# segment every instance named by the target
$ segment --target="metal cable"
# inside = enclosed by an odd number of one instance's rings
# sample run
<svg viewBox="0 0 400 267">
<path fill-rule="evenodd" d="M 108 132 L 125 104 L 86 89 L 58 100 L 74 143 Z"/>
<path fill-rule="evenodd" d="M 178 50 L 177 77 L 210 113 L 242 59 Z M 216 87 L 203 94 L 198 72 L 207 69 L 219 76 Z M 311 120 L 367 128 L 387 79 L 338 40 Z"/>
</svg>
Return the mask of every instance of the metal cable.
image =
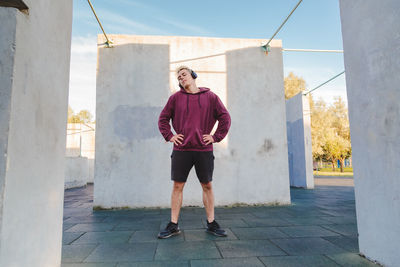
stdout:
<svg viewBox="0 0 400 267">
<path fill-rule="evenodd" d="M 304 93 L 302 94 L 306 95 L 317 89 L 331 81 L 338 77 L 344 73 L 346 72 L 344 71 L 336 75 L 330 79 L 316 87 L 315 88 Z"/>
<path fill-rule="evenodd" d="M 297 8 L 300 4 L 303 1 L 301 0 L 297 3 L 297 4 L 292 10 L 290 13 L 280 26 L 265 45 L 261 46 L 266 50 L 264 51 L 268 52 L 269 43 L 272 41 L 276 34 L 277 34 L 287 21 Z"/>
<path fill-rule="evenodd" d="M 108 47 L 111 47 L 112 41 L 110 40 L 109 39 L 106 34 L 102 25 L 94 9 L 92 4 L 91 4 L 90 0 L 87 0 L 95 16 L 96 20 L 97 20 L 100 27 L 106 39 L 105 45 Z"/>
</svg>

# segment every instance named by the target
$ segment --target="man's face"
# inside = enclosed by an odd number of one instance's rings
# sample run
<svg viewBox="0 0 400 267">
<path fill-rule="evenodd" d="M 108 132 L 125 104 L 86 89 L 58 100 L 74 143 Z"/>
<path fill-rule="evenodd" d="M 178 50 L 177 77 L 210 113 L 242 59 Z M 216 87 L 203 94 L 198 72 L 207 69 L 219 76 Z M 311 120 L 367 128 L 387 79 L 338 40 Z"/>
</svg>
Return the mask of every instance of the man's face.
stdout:
<svg viewBox="0 0 400 267">
<path fill-rule="evenodd" d="M 194 79 L 192 77 L 190 73 L 187 69 L 182 69 L 182 70 L 178 72 L 178 77 L 177 77 L 180 84 L 182 86 L 185 88 L 189 87 L 193 82 L 194 84 Z"/>
</svg>

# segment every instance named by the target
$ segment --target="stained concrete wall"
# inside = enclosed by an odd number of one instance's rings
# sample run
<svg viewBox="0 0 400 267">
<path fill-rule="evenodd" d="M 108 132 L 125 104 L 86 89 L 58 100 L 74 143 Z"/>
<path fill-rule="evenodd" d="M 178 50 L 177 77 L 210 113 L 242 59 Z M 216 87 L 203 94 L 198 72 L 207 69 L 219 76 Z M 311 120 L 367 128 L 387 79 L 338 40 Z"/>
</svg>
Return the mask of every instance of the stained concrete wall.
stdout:
<svg viewBox="0 0 400 267">
<path fill-rule="evenodd" d="M 29 8 L 29 14 L 21 12 L 13 8 L 0 7 L 1 34 L 0 43 L 0 101 L 1 105 L 0 126 L 1 171 L 0 176 L 2 191 L 0 196 L 2 208 L 0 235 L 0 266 L 60 266 L 61 254 L 62 221 L 64 182 L 65 140 L 67 111 L 72 14 L 72 1 L 28 0 L 24 1 Z"/>
<path fill-rule="evenodd" d="M 285 204 L 290 203 L 289 178 L 287 155 L 288 155 L 287 146 L 285 104 L 283 84 L 283 64 L 281 46 L 276 46 L 271 49 L 271 53 L 267 57 L 259 47 L 246 48 L 227 52 L 227 84 L 228 106 L 233 120 L 228 141 L 228 154 L 223 157 L 220 164 L 225 168 L 219 168 L 217 174 L 224 178 L 224 182 L 215 185 L 228 191 L 231 187 L 231 192 L 221 190 L 219 198 L 225 198 L 233 193 L 235 202 L 251 204 L 256 203 L 272 203 Z M 231 183 L 235 183 L 235 186 L 226 186 Z"/>
<path fill-rule="evenodd" d="M 97 84 L 96 143 L 94 193 L 94 205 L 105 207 L 140 207 L 169 206 L 172 183 L 170 179 L 170 155 L 172 151 L 172 144 L 164 141 L 157 127 L 158 115 L 168 98 L 178 87 L 174 71 L 177 65 L 185 64 L 190 66 L 199 74 L 197 85 L 210 87 L 221 99 L 233 115 L 231 131 L 223 142 L 214 145 L 215 164 L 214 187 L 217 206 L 238 203 L 273 203 L 286 204 L 290 202 L 287 154 L 282 58 L 280 41 L 272 41 L 275 54 L 266 57 L 259 47 L 265 40 L 181 37 L 110 35 L 115 44 L 115 48 L 99 48 Z M 202 205 L 202 195 L 201 188 L 193 169 L 184 190 L 183 205 Z M 263 127 L 252 144 L 253 136 L 247 141 L 241 139 L 244 128 L 255 131 L 260 128 L 257 120 L 262 113 L 268 111 L 271 115 L 263 116 L 263 122 L 271 125 Z M 248 56 L 257 62 L 252 68 L 260 73 L 249 80 L 247 70 L 233 66 L 235 62 L 243 60 Z M 220 56 L 185 62 L 169 63 L 181 60 L 220 53 L 245 47 L 257 47 Z M 244 105 L 236 102 L 249 94 L 249 87 L 253 91 L 252 100 L 265 99 L 265 103 L 257 102 L 256 106 L 250 101 Z M 241 121 L 241 112 L 253 115 Z M 260 115 L 253 118 L 254 114 L 259 109 Z M 239 94 L 232 98 L 230 94 L 234 95 L 235 89 Z M 100 35 L 99 44 L 104 41 Z M 232 88 L 226 89 L 229 82 Z M 233 73 L 227 76 L 227 71 Z M 234 85 L 240 82 L 241 86 Z"/>
<path fill-rule="evenodd" d="M 400 258 L 398 251 L 398 245 L 400 241 L 400 143 L 400 59 L 400 2 L 396 0 L 379 1 L 367 0 L 341 0 L 340 5 L 348 101 L 354 172 L 357 219 L 360 252 L 369 258 L 387 266 L 399 266 Z"/>
<path fill-rule="evenodd" d="M 311 128 L 310 107 L 308 97 L 303 95 L 301 92 L 286 101 L 287 139 L 288 137 L 288 151 L 289 167 L 290 185 L 296 187 L 301 187 L 309 189 L 314 188 L 313 165 L 311 135 Z"/>
</svg>

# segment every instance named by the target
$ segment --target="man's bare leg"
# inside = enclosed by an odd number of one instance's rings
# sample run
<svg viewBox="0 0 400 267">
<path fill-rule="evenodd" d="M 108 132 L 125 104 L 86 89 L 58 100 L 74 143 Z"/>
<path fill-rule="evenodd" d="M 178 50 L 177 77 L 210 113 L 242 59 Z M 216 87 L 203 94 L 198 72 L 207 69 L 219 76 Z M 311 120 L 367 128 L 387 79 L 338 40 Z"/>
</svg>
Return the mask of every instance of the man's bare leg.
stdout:
<svg viewBox="0 0 400 267">
<path fill-rule="evenodd" d="M 171 222 L 176 223 L 178 223 L 178 220 L 180 211 L 182 204 L 183 194 L 183 190 L 185 183 L 183 182 L 178 182 L 174 181 L 173 189 L 171 197 Z"/>
<path fill-rule="evenodd" d="M 212 186 L 212 182 L 209 182 L 206 184 L 201 183 L 203 190 L 203 201 L 205 208 L 208 222 L 210 222 L 210 223 L 214 221 L 214 196 Z"/>
</svg>

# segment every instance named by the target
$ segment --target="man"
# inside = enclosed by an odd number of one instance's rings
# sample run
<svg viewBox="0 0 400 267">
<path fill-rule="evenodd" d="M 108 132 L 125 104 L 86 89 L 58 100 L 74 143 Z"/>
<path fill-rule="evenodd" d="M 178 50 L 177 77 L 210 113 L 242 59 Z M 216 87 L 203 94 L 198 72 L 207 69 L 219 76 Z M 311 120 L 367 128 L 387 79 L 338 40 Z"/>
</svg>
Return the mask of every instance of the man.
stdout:
<svg viewBox="0 0 400 267">
<path fill-rule="evenodd" d="M 171 199 L 171 220 L 163 231 L 159 233 L 158 238 L 167 238 L 179 234 L 180 230 L 178 226 L 178 222 L 179 214 L 182 203 L 183 189 L 189 173 L 194 164 L 196 173 L 203 190 L 203 202 L 205 207 L 207 218 L 207 232 L 219 236 L 226 236 L 226 233 L 217 223 L 214 218 L 214 197 L 212 187 L 212 177 L 214 166 L 213 143 L 221 141 L 226 135 L 230 127 L 230 115 L 217 95 L 212 92 L 207 88 L 197 87 L 195 81 L 197 74 L 189 68 L 185 66 L 180 66 L 176 72 L 181 90 L 170 96 L 169 100 L 160 115 L 158 124 L 159 129 L 165 140 L 174 143 L 171 158 L 171 178 L 174 182 Z M 209 135 L 218 119 L 218 127 L 214 135 Z M 169 123 L 171 119 L 176 135 L 173 134 Z"/>
</svg>

